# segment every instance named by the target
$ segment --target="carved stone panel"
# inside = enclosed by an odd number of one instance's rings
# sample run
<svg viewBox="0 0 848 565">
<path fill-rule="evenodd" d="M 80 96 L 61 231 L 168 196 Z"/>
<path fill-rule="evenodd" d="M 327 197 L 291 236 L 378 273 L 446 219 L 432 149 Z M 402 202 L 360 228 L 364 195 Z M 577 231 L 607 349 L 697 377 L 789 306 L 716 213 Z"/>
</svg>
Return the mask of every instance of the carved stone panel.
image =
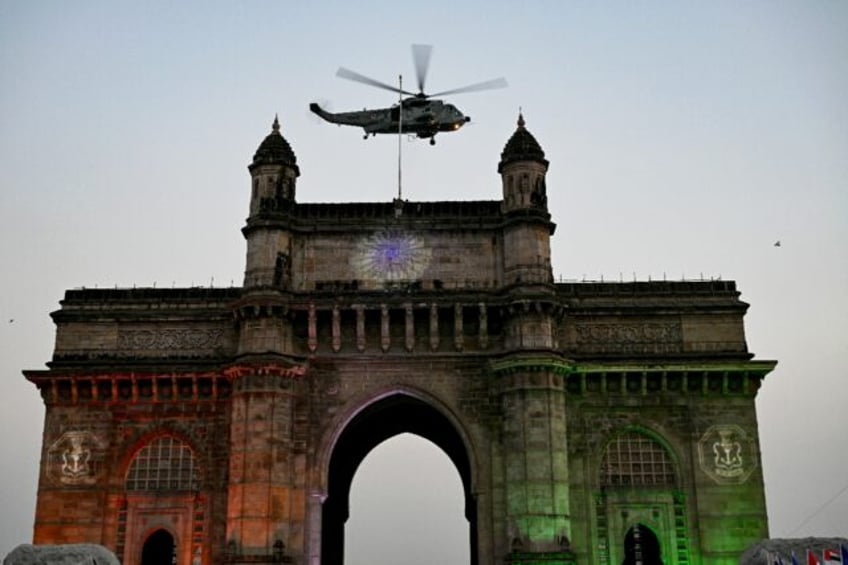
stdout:
<svg viewBox="0 0 848 565">
<path fill-rule="evenodd" d="M 224 346 L 224 330 L 217 328 L 121 328 L 118 332 L 117 346 L 120 351 L 137 355 L 165 356 L 177 354 L 187 354 L 191 356 L 210 355 Z"/>
<path fill-rule="evenodd" d="M 637 321 L 593 322 L 578 322 L 574 328 L 574 337 L 576 349 L 583 353 L 649 354 L 659 354 L 676 353 L 682 351 L 682 334 L 679 321 Z"/>
</svg>

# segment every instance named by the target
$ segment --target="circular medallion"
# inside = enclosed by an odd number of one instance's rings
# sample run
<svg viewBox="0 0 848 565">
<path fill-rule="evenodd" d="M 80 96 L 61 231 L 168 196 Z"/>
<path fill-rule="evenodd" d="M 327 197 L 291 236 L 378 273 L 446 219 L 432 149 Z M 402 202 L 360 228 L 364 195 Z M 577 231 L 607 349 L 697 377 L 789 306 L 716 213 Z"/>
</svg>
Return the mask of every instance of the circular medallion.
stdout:
<svg viewBox="0 0 848 565">
<path fill-rule="evenodd" d="M 390 230 L 385 230 L 374 234 L 361 242 L 358 250 L 353 259 L 353 265 L 359 278 L 368 280 L 399 281 L 413 281 L 419 279 L 429 263 L 431 256 L 431 251 L 420 238 L 412 234 Z"/>
</svg>

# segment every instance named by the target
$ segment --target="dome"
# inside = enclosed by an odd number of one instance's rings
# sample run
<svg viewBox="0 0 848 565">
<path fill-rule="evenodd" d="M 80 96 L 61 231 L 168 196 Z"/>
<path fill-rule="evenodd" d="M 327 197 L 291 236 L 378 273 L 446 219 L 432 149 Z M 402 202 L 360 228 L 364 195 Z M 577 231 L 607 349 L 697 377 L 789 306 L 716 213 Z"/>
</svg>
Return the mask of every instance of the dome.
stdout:
<svg viewBox="0 0 848 565">
<path fill-rule="evenodd" d="M 288 165 L 294 168 L 296 174 L 299 175 L 299 170 L 296 163 L 296 157 L 290 145 L 280 133 L 280 125 L 276 115 L 272 127 L 272 131 L 262 142 L 254 154 L 252 166 L 271 164 L 283 164 Z"/>
<path fill-rule="evenodd" d="M 503 150 L 501 156 L 501 160 L 498 167 L 499 174 L 505 165 L 515 162 L 522 161 L 534 161 L 542 164 L 548 167 L 548 161 L 544 158 L 545 154 L 540 145 L 535 138 L 525 127 L 523 116 L 520 112 L 516 131 L 508 141 Z"/>
</svg>

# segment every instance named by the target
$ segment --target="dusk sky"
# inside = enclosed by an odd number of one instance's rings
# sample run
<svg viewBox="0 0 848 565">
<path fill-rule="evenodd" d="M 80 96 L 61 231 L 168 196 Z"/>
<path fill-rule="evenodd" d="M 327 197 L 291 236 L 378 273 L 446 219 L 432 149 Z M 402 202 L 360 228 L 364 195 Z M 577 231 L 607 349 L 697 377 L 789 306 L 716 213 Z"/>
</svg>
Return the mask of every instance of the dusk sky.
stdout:
<svg viewBox="0 0 848 565">
<path fill-rule="evenodd" d="M 550 162 L 547 183 L 549 209 L 558 227 L 551 243 L 554 275 L 563 280 L 734 279 L 749 310 L 746 317 L 747 346 L 757 359 L 779 361 L 757 395 L 759 428 L 771 537 L 848 536 L 848 98 L 848 1 L 834 1 L 562 2 L 125 2 L 0 0 L 0 368 L 0 449 L 0 556 L 31 539 L 44 409 L 37 392 L 20 371 L 43 368 L 51 356 L 55 329 L 50 317 L 66 289 L 81 287 L 240 286 L 246 251 L 240 229 L 247 217 L 250 185 L 246 166 L 277 115 L 301 167 L 296 196 L 300 202 L 389 201 L 397 195 L 397 137 L 362 138 L 361 130 L 325 124 L 307 111 L 315 100 L 336 111 L 389 106 L 396 95 L 335 77 L 339 65 L 392 84 L 400 73 L 411 90 L 414 80 L 410 44 L 434 45 L 427 90 L 440 91 L 503 76 L 509 88 L 449 97 L 473 122 L 456 133 L 438 135 L 436 146 L 403 137 L 403 197 L 412 201 L 501 198 L 497 164 L 504 145 L 515 129 L 519 109 Z M 427 441 L 403 435 L 375 449 L 354 477 L 347 565 L 398 562 L 392 543 L 406 550 L 406 564 L 468 561 L 460 479 L 444 454 Z"/>
</svg>

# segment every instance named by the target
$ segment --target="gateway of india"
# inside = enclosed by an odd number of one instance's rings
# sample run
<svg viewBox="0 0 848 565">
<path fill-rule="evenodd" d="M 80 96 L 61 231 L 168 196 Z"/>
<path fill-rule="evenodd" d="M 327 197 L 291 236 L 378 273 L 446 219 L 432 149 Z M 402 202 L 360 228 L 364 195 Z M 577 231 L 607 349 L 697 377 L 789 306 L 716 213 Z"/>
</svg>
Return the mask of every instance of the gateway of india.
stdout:
<svg viewBox="0 0 848 565">
<path fill-rule="evenodd" d="M 276 120 L 248 166 L 245 275 L 242 288 L 69 289 L 52 317 L 57 327 L 54 353 L 47 369 L 25 371 L 46 405 L 34 531 L 34 544 L 96 543 L 113 551 L 124 565 L 242 565 L 255 564 L 342 565 L 350 486 L 358 466 L 374 447 L 396 434 L 413 433 L 432 441 L 449 456 L 462 480 L 471 565 L 735 564 L 745 549 L 768 536 L 755 403 L 757 390 L 776 362 L 753 360 L 746 344 L 743 320 L 747 307 L 733 281 L 554 282 L 549 241 L 556 228 L 547 208 L 545 152 L 520 117 L 496 164 L 502 190 L 497 199 L 476 201 L 304 203 L 295 198 L 300 167 Z"/>
</svg>

